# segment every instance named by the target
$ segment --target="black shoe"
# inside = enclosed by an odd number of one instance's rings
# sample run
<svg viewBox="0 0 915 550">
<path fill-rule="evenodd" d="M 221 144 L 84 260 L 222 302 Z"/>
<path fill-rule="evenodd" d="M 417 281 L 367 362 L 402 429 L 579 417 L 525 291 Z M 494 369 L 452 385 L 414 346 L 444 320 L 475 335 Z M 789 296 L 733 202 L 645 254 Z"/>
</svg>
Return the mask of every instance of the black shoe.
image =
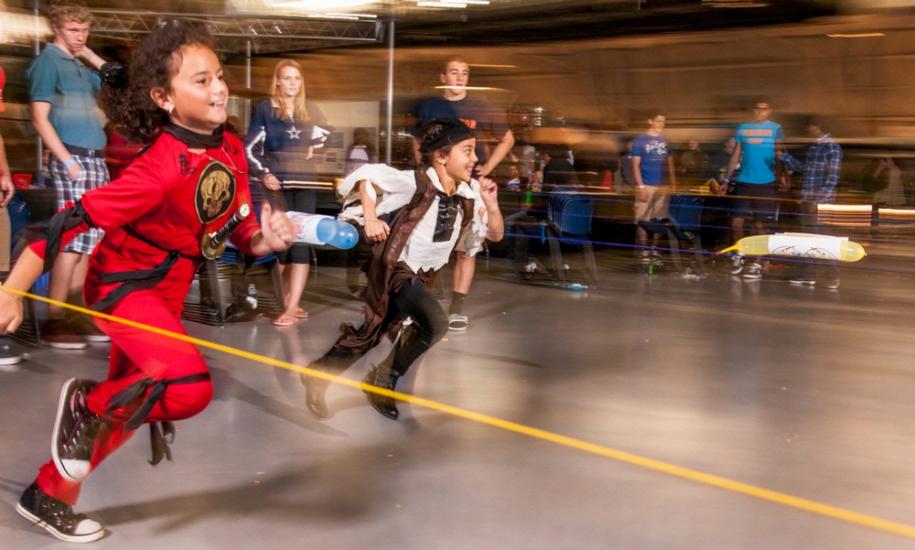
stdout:
<svg viewBox="0 0 915 550">
<path fill-rule="evenodd" d="M 394 390 L 400 376 L 387 368 L 379 366 L 373 366 L 368 373 L 363 381 L 364 383 L 376 386 L 390 390 Z M 399 413 L 396 403 L 396 400 L 390 397 L 369 392 L 365 392 L 369 402 L 374 409 L 384 416 L 396 420 L 398 419 Z"/>
<path fill-rule="evenodd" d="M 62 319 L 50 319 L 46 321 L 41 329 L 41 339 L 52 347 L 57 349 L 70 350 L 80 350 L 88 348 L 88 344 L 85 338 L 77 333 Z"/>
<path fill-rule="evenodd" d="M 96 384 L 92 381 L 73 378 L 65 383 L 61 392 L 52 437 L 52 457 L 59 473 L 66 479 L 72 482 L 81 482 L 89 473 L 91 469 L 90 460 L 92 456 L 95 441 L 105 424 L 104 418 L 88 410 L 87 394 Z"/>
<path fill-rule="evenodd" d="M 84 338 L 87 342 L 94 343 L 107 343 L 111 341 L 110 337 L 99 329 L 90 318 L 80 315 L 75 315 L 68 318 L 66 322 L 73 330 L 75 334 Z"/>
<path fill-rule="evenodd" d="M 18 351 L 7 344 L 0 342 L 0 366 L 9 366 L 19 364 L 23 359 L 23 354 Z"/>
<path fill-rule="evenodd" d="M 96 541 L 105 536 L 105 531 L 102 525 L 82 514 L 75 514 L 71 506 L 48 495 L 41 491 L 35 482 L 25 490 L 15 508 L 18 513 L 36 525 L 42 527 L 59 540 L 74 543 L 84 543 Z"/>
<path fill-rule="evenodd" d="M 322 420 L 329 418 L 330 414 L 325 399 L 326 390 L 330 382 L 326 380 L 316 378 L 303 373 L 299 375 L 306 389 L 306 406 L 315 418 Z"/>
</svg>

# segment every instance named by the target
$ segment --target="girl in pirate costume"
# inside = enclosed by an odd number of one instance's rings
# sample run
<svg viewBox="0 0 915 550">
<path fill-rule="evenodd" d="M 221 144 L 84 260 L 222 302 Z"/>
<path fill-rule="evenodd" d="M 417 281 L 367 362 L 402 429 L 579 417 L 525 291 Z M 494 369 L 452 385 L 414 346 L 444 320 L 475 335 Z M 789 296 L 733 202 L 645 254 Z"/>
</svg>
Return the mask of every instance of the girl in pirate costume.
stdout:
<svg viewBox="0 0 915 550">
<path fill-rule="evenodd" d="M 337 189 L 346 200 L 340 218 L 362 224 L 367 238 L 375 243 L 367 270 L 368 280 L 364 323 L 358 329 L 348 325 L 335 344 L 316 364 L 317 369 L 340 373 L 378 343 L 385 333 L 396 333 L 405 319 L 410 317 L 413 322 L 404 328 L 387 360 L 371 369 L 364 382 L 393 390 L 412 363 L 448 332 L 448 317 L 426 285 L 435 273 L 446 264 L 455 246 L 472 256 L 480 250 L 485 239 L 500 241 L 503 235 L 503 219 L 498 205 L 496 183 L 484 177 L 476 187 L 471 185 L 472 170 L 477 161 L 473 134 L 465 124 L 457 120 L 432 120 L 420 131 L 420 150 L 424 160 L 417 171 L 400 171 L 380 164 L 363 166 L 348 176 Z M 307 391 L 307 407 L 317 418 L 327 418 L 328 411 L 324 398 L 327 383 L 303 376 Z M 371 405 L 384 416 L 396 419 L 399 413 L 394 399 L 367 393 Z"/>
<path fill-rule="evenodd" d="M 23 252 L 4 286 L 26 291 L 71 237 L 93 226 L 105 229 L 105 236 L 92 255 L 84 291 L 86 305 L 113 315 L 183 334 L 180 318 L 182 303 L 202 256 L 218 244 L 208 237 L 215 232 L 220 240 L 228 237 L 247 254 L 261 255 L 286 249 L 292 241 L 292 227 L 283 214 L 264 206 L 260 226 L 245 212 L 251 209 L 243 144 L 223 129 L 228 91 L 208 33 L 203 25 L 181 21 L 162 22 L 135 48 L 129 72 L 110 67 L 104 72 L 103 105 L 107 114 L 130 138 L 150 144 L 111 185 L 86 193 L 76 206 L 54 215 L 45 240 L 35 240 Z M 99 523 L 73 511 L 81 483 L 98 464 L 127 441 L 143 422 L 151 425 L 154 464 L 170 454 L 164 439 L 175 434 L 169 422 L 201 413 L 212 397 L 212 384 L 202 356 L 195 346 L 106 320 L 94 320 L 112 341 L 108 379 L 98 383 L 73 379 L 63 385 L 52 436 L 52 459 L 42 466 L 34 483 L 26 489 L 16 508 L 19 513 L 65 542 L 88 542 L 101 538 L 105 531 Z M 0 331 L 13 331 L 22 320 L 22 303 L 18 296 L 0 291 Z"/>
</svg>

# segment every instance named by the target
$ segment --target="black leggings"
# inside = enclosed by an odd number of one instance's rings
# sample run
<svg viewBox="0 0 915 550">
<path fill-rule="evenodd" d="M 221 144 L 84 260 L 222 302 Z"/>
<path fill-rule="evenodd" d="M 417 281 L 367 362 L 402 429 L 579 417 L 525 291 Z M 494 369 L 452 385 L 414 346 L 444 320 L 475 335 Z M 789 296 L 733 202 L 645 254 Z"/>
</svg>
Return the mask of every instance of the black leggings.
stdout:
<svg viewBox="0 0 915 550">
<path fill-rule="evenodd" d="M 299 212 L 308 213 L 316 213 L 316 191 L 307 189 L 287 189 L 283 188 L 283 193 L 286 209 Z M 282 264 L 310 264 L 314 254 L 313 247 L 306 244 L 298 243 L 294 243 L 287 251 L 278 254 Z"/>
<path fill-rule="evenodd" d="M 391 371 L 401 377 L 419 357 L 445 336 L 448 330 L 448 317 L 437 300 L 421 281 L 414 279 L 403 284 L 401 288 L 390 295 L 388 315 L 384 325 L 410 317 L 414 322 L 405 328 L 387 360 L 391 361 Z M 345 370 L 359 359 L 363 354 L 351 355 L 333 348 L 318 361 L 318 365 L 324 370 L 333 371 L 337 374 Z"/>
</svg>

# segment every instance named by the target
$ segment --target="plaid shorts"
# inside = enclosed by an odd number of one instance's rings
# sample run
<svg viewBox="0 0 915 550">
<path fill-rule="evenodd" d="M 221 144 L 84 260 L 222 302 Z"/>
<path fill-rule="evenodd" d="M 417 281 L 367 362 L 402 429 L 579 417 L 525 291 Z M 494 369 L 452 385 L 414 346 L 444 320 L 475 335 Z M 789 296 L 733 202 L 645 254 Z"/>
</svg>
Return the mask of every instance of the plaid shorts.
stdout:
<svg viewBox="0 0 915 550">
<path fill-rule="evenodd" d="M 70 181 L 62 162 L 52 157 L 50 164 L 50 169 L 57 197 L 57 210 L 60 211 L 74 206 L 75 202 L 80 199 L 85 192 L 101 187 L 109 183 L 110 179 L 107 167 L 103 157 L 90 157 L 73 155 L 72 158 L 76 160 L 80 168 L 80 176 L 76 181 Z M 64 248 L 64 252 L 73 252 L 83 254 L 90 254 L 104 234 L 102 230 L 97 228 L 93 228 L 88 231 L 78 235 Z"/>
</svg>

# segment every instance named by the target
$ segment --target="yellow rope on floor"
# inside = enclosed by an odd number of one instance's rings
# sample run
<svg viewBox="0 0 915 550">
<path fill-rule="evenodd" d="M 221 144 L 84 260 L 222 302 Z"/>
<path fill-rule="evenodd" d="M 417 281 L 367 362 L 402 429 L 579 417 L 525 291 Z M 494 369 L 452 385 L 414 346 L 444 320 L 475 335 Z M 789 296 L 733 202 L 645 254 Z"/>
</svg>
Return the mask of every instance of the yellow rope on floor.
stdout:
<svg viewBox="0 0 915 550">
<path fill-rule="evenodd" d="M 767 489 L 600 445 L 430 400 L 424 398 L 370 385 L 295 364 L 137 322 L 25 292 L 0 286 L 0 290 L 13 294 L 69 309 L 81 313 L 115 322 L 259 363 L 289 370 L 383 396 L 512 432 L 605 457 L 644 468 L 798 509 L 910 538 L 915 538 L 915 527 L 852 511 L 784 493 Z"/>
</svg>

